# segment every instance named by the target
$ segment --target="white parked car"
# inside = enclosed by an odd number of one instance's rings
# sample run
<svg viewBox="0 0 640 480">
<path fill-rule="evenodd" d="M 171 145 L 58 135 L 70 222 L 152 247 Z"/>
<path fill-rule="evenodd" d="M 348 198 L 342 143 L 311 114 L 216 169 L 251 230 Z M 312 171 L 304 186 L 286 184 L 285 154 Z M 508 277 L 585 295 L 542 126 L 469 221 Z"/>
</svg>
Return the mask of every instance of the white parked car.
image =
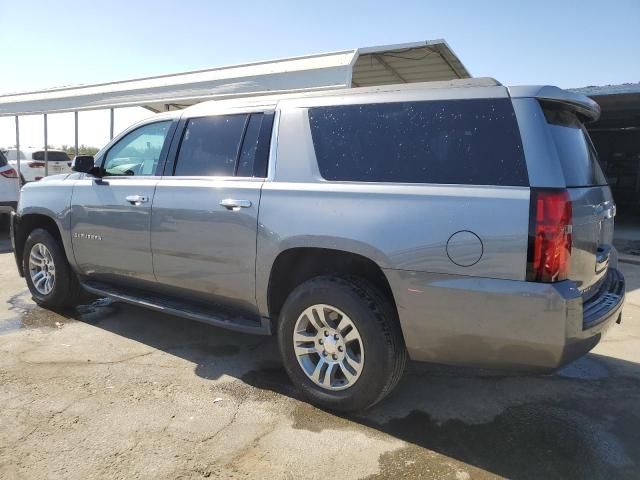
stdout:
<svg viewBox="0 0 640 480">
<path fill-rule="evenodd" d="M 10 213 L 11 211 L 16 209 L 18 200 L 20 186 L 19 183 L 17 173 L 13 167 L 9 165 L 6 158 L 0 150 L 0 214 Z"/>
<path fill-rule="evenodd" d="M 23 183 L 35 181 L 39 180 L 45 176 L 45 160 L 44 162 L 45 153 L 43 149 L 20 148 L 20 172 Z M 71 173 L 71 160 L 66 152 L 62 150 L 48 150 L 48 174 L 51 175 L 65 173 Z M 15 148 L 7 150 L 5 153 L 10 165 L 17 170 L 17 152 Z"/>
</svg>

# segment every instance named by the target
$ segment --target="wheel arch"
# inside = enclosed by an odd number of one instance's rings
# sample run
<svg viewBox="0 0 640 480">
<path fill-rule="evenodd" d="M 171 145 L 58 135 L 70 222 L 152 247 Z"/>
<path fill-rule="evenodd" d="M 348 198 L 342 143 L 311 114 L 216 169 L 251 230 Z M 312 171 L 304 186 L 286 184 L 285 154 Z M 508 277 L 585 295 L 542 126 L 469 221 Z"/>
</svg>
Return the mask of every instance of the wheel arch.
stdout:
<svg viewBox="0 0 640 480">
<path fill-rule="evenodd" d="M 61 227 L 53 217 L 47 214 L 40 212 L 31 212 L 19 215 L 16 215 L 13 224 L 13 235 L 14 253 L 19 272 L 24 277 L 23 267 L 24 245 L 30 233 L 36 229 L 41 228 L 47 231 L 57 239 L 64 250 L 70 265 L 72 259 L 66 247 L 66 243 L 63 238 Z"/>
<path fill-rule="evenodd" d="M 357 277 L 366 280 L 379 290 L 391 303 L 397 318 L 397 309 L 394 296 L 389 282 L 382 268 L 372 259 L 357 253 L 337 249 L 314 247 L 292 247 L 280 252 L 272 263 L 267 288 L 267 304 L 269 317 L 275 321 L 277 320 L 280 310 L 289 294 L 299 285 L 310 278 L 322 275 L 336 275 L 344 278 Z"/>
</svg>

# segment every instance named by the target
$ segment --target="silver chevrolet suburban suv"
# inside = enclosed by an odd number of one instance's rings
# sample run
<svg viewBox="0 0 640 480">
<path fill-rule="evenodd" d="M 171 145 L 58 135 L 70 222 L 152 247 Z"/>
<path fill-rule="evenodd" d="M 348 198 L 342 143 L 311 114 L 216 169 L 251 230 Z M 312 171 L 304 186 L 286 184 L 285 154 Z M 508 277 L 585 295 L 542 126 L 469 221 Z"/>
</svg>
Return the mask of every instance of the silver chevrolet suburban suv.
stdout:
<svg viewBox="0 0 640 480">
<path fill-rule="evenodd" d="M 293 383 L 315 404 L 334 410 L 365 409 L 385 397 L 399 381 L 407 360 L 533 371 L 551 371 L 589 352 L 613 323 L 619 322 L 626 289 L 612 245 L 615 205 L 583 123 L 598 118 L 599 108 L 591 99 L 548 86 L 506 87 L 489 78 L 204 102 L 181 111 L 158 114 L 129 128 L 93 157 L 76 157 L 72 174 L 52 176 L 24 187 L 11 227 L 17 264 L 37 304 L 50 308 L 76 305 L 85 291 L 242 332 L 277 335 L 284 365 Z"/>
</svg>

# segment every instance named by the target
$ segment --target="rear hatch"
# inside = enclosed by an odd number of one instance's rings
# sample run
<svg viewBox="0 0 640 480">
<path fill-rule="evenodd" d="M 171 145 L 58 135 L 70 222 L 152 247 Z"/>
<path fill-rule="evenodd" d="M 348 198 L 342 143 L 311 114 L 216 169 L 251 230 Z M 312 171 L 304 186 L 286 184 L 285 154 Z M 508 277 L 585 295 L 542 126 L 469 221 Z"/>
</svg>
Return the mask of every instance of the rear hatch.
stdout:
<svg viewBox="0 0 640 480">
<path fill-rule="evenodd" d="M 601 168 L 595 149 L 584 126 L 582 117 L 569 105 L 563 103 L 542 101 L 541 103 L 550 133 L 555 145 L 564 175 L 572 209 L 571 234 L 572 245 L 569 265 L 568 278 L 576 282 L 583 295 L 585 301 L 597 293 L 599 285 L 606 275 L 612 248 L 615 210 L 615 206 L 611 192 Z"/>
<path fill-rule="evenodd" d="M 63 151 L 47 151 L 48 163 L 48 174 L 50 175 L 64 173 L 68 173 L 70 170 L 70 166 L 71 162 L 69 156 Z M 44 167 L 45 151 L 34 151 L 31 158 L 36 162 L 42 162 L 42 167 Z"/>
</svg>

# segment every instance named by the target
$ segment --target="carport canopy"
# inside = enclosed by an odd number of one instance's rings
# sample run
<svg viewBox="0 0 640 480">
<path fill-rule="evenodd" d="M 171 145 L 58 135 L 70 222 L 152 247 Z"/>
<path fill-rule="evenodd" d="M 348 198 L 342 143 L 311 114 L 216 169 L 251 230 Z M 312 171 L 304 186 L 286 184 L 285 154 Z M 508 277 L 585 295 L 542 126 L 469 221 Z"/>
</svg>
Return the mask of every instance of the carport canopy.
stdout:
<svg viewBox="0 0 640 480">
<path fill-rule="evenodd" d="M 596 86 L 591 86 L 573 89 L 571 91 L 589 96 L 599 104 L 601 108 L 601 115 L 598 121 L 588 126 L 589 130 L 623 129 L 640 129 L 640 83 L 625 83 L 627 84 Z"/>
<path fill-rule="evenodd" d="M 265 94 L 380 85 L 470 78 L 469 72 L 443 39 L 411 43 L 362 48 L 269 61 L 98 84 L 56 88 L 30 92 L 0 95 L 0 116 L 7 116 L 52 113 L 123 107 L 140 106 L 156 112 L 171 109 L 181 108 L 206 100 Z"/>
</svg>

